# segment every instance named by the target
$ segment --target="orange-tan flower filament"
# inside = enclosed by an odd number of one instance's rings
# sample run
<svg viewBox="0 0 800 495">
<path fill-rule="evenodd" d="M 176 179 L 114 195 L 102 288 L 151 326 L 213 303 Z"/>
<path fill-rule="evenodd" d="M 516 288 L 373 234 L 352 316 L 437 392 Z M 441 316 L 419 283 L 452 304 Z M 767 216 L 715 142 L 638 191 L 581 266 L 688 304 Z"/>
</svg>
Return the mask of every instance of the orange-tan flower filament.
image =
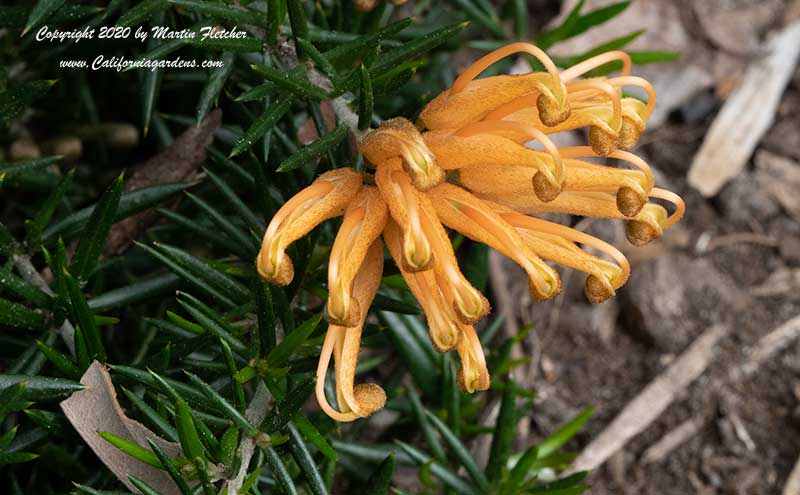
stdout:
<svg viewBox="0 0 800 495">
<path fill-rule="evenodd" d="M 602 302 L 615 294 L 615 290 L 626 282 L 630 273 L 630 265 L 626 257 L 618 250 L 606 242 L 584 233 L 562 225 L 513 212 L 501 212 L 501 216 L 518 230 L 534 252 L 545 258 L 560 264 L 583 271 L 588 274 L 585 290 L 587 297 L 593 302 Z M 605 254 L 614 260 L 616 264 L 601 259 L 577 247 L 574 243 L 579 243 L 595 249 Z"/>
<path fill-rule="evenodd" d="M 328 415 L 339 421 L 351 421 L 359 417 L 365 417 L 382 408 L 386 400 L 385 392 L 378 385 L 370 383 L 354 385 L 355 375 L 362 331 L 369 308 L 380 284 L 383 265 L 383 251 L 381 242 L 377 239 L 369 248 L 354 282 L 354 296 L 358 301 L 358 307 L 362 308 L 355 326 L 349 327 L 342 327 L 334 324 L 330 325 L 324 341 L 321 355 L 317 370 L 316 396 L 321 407 Z M 337 399 L 341 411 L 336 411 L 329 403 L 325 394 L 324 386 L 331 355 L 335 356 L 335 371 Z"/>
<path fill-rule="evenodd" d="M 518 263 L 529 274 L 532 294 L 537 300 L 550 299 L 560 290 L 560 281 L 555 271 L 527 248 L 515 230 L 488 206 L 461 188 L 444 183 L 430 191 L 438 216 L 449 227 L 462 233 L 468 237 L 491 246 Z"/>
<path fill-rule="evenodd" d="M 560 73 L 561 80 L 566 83 L 592 70 L 614 61 L 621 61 L 623 65 L 620 73 L 624 76 L 630 75 L 632 64 L 630 55 L 622 51 L 610 51 L 595 56 L 570 67 L 564 70 Z"/>
</svg>

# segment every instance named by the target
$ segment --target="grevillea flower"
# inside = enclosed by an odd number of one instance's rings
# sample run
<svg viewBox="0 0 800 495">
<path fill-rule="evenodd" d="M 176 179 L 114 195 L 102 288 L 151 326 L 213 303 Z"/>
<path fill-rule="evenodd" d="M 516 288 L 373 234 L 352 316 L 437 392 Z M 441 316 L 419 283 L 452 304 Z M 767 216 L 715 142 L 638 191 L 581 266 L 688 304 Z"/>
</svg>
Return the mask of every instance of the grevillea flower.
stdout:
<svg viewBox="0 0 800 495">
<path fill-rule="evenodd" d="M 586 272 L 585 295 L 596 304 L 613 296 L 629 277 L 630 265 L 623 254 L 608 243 L 571 228 L 533 216 L 546 212 L 625 220 L 628 240 L 637 247 L 649 243 L 682 217 L 685 203 L 675 193 L 655 187 L 653 175 L 646 162 L 626 149 L 635 145 L 655 104 L 655 91 L 646 80 L 630 75 L 631 57 L 620 51 L 604 53 L 560 72 L 539 48 L 525 43 L 514 43 L 482 57 L 457 78 L 454 84 L 424 107 L 417 126 L 402 118 L 388 120 L 365 136 L 358 146 L 372 172 L 363 173 L 347 168 L 327 172 L 287 202 L 277 213 L 266 230 L 257 262 L 258 271 L 267 281 L 286 286 L 295 274 L 285 249 L 325 220 L 344 216 L 331 250 L 328 272 L 328 329 L 318 367 L 317 396 L 321 408 L 335 420 L 348 421 L 371 414 L 385 405 L 386 395 L 378 384 L 354 384 L 361 334 L 370 306 L 381 280 L 385 246 L 426 316 L 431 342 L 440 353 L 455 349 L 462 361 L 457 383 L 467 393 L 489 388 L 490 380 L 483 351 L 473 325 L 491 311 L 487 300 L 461 273 L 446 227 L 493 248 L 522 266 L 529 278 L 531 296 L 538 301 L 553 298 L 560 290 L 560 279 L 551 262 Z M 498 60 L 516 53 L 533 54 L 545 68 L 544 72 L 476 78 Z M 590 146 L 556 147 L 548 134 L 587 127 Z M 620 76 L 578 78 L 599 66 L 615 61 L 623 63 Z M 334 360 L 337 408 L 332 407 L 323 387 L 332 356 Z M 622 87 L 638 86 L 647 93 L 647 102 L 623 96 Z M 632 167 L 622 168 L 585 161 L 607 156 Z M 672 204 L 672 213 L 651 199 Z M 534 149 L 527 146 L 532 140 L 540 145 Z"/>
</svg>

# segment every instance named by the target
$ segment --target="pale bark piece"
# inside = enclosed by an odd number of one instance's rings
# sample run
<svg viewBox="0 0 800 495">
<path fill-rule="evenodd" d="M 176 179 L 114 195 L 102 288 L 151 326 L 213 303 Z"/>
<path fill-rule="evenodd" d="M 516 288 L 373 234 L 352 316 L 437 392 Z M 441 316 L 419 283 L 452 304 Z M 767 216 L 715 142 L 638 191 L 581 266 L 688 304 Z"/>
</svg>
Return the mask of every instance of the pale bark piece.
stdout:
<svg viewBox="0 0 800 495">
<path fill-rule="evenodd" d="M 659 441 L 649 447 L 644 453 L 641 459 L 642 464 L 658 463 L 663 460 L 676 449 L 691 438 L 695 436 L 703 427 L 705 423 L 704 418 L 697 417 L 693 417 L 685 421 L 662 437 Z"/>
<path fill-rule="evenodd" d="M 800 21 L 771 37 L 765 48 L 766 54 L 752 63 L 748 68 L 741 82 L 728 99 L 707 133 L 703 143 L 690 168 L 688 176 L 689 183 L 706 197 L 714 196 L 731 179 L 741 172 L 752 155 L 758 143 L 773 122 L 778 105 L 797 63 L 800 52 Z"/>
<path fill-rule="evenodd" d="M 750 374 L 754 372 L 766 361 L 778 353 L 786 348 L 800 337 L 800 314 L 782 324 L 760 339 L 751 352 L 748 360 L 742 368 L 744 374 Z"/>
<path fill-rule="evenodd" d="M 697 378 L 706 370 L 715 355 L 718 341 L 728 333 L 728 327 L 716 324 L 708 329 L 694 341 L 688 349 L 670 365 L 668 369 L 657 377 L 615 417 L 613 421 L 577 457 L 570 468 L 570 472 L 593 470 L 604 463 L 630 440 L 644 430 L 657 419 L 666 408 Z"/>
<path fill-rule="evenodd" d="M 800 459 L 798 459 L 791 472 L 784 486 L 782 493 L 782 495 L 800 495 Z"/>
<path fill-rule="evenodd" d="M 755 154 L 756 178 L 759 186 L 765 190 L 787 211 L 797 220 L 800 221 L 800 197 L 797 193 L 800 189 L 800 164 L 795 161 L 767 151 L 760 151 Z"/>
<path fill-rule="evenodd" d="M 106 367 L 95 360 L 80 379 L 85 388 L 81 391 L 77 392 L 60 404 L 67 418 L 84 440 L 100 459 L 131 492 L 139 492 L 128 480 L 128 475 L 131 474 L 145 481 L 163 495 L 180 495 L 180 491 L 165 471 L 147 465 L 127 455 L 100 437 L 99 432 L 108 432 L 149 449 L 147 439 L 152 439 L 161 447 L 168 456 L 173 457 L 180 453 L 180 445 L 164 440 L 140 423 L 127 417 L 118 403 L 115 391 Z"/>
<path fill-rule="evenodd" d="M 241 442 L 238 451 L 238 455 L 241 460 L 240 467 L 235 477 L 227 481 L 227 492 L 231 494 L 238 494 L 244 482 L 249 471 L 249 465 L 255 450 L 256 444 L 253 437 L 247 436 Z M 251 424 L 258 425 L 263 421 L 266 416 L 270 395 L 262 380 L 260 380 L 252 399 L 245 412 L 245 416 Z"/>
<path fill-rule="evenodd" d="M 54 293 L 47 283 L 33 265 L 29 256 L 23 255 L 13 255 L 12 257 L 16 268 L 21 277 L 29 283 L 35 286 L 47 294 L 53 297 Z M 56 331 L 63 340 L 71 355 L 75 356 L 74 335 L 75 331 L 73 325 L 69 320 L 65 319 L 60 327 Z"/>
</svg>

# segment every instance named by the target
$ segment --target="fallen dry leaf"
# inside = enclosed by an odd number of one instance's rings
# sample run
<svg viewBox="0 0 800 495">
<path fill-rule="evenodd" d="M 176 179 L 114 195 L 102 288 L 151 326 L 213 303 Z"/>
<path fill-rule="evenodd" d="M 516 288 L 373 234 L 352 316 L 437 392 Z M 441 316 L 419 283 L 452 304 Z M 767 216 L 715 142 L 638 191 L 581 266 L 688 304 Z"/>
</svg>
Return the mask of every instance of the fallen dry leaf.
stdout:
<svg viewBox="0 0 800 495">
<path fill-rule="evenodd" d="M 125 181 L 124 190 L 128 192 L 159 184 L 191 180 L 206 157 L 206 147 L 212 142 L 214 132 L 221 126 L 222 111 L 216 108 L 197 126 L 191 126 L 164 150 L 136 167 L 130 177 Z M 151 225 L 157 220 L 158 216 L 153 209 L 142 212 L 117 223 L 112 228 L 105 249 L 105 255 L 118 255 L 124 251 Z"/>
<path fill-rule="evenodd" d="M 86 387 L 59 404 L 67 418 L 83 439 L 100 459 L 130 491 L 138 492 L 127 478 L 131 474 L 145 481 L 162 495 L 180 495 L 180 491 L 165 471 L 147 465 L 127 455 L 99 436 L 98 432 L 108 432 L 147 448 L 147 439 L 153 439 L 171 458 L 182 452 L 177 444 L 164 440 L 140 423 L 127 417 L 117 401 L 116 393 L 106 367 L 95 360 L 83 375 L 80 382 Z"/>
</svg>

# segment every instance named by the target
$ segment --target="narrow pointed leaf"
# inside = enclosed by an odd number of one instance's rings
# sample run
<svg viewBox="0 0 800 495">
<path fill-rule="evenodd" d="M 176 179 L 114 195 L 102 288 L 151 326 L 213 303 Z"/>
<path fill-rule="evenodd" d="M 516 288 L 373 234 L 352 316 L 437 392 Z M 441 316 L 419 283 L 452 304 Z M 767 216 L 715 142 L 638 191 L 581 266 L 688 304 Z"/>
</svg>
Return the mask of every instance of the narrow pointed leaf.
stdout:
<svg viewBox="0 0 800 495">
<path fill-rule="evenodd" d="M 359 60 L 370 50 L 392 36 L 397 34 L 412 24 L 413 20 L 410 18 L 405 18 L 388 25 L 373 34 L 360 36 L 353 40 L 339 44 L 324 53 L 325 57 L 334 64 Z"/>
<path fill-rule="evenodd" d="M 52 364 L 68 377 L 72 379 L 78 379 L 81 375 L 81 371 L 70 358 L 43 342 L 37 339 L 36 344 L 39 349 Z"/>
<path fill-rule="evenodd" d="M 198 103 L 196 117 L 198 123 L 202 121 L 212 107 L 216 102 L 228 78 L 232 72 L 234 67 L 234 53 L 226 52 L 220 60 L 225 65 L 221 68 L 210 68 L 207 81 L 202 90 Z"/>
<path fill-rule="evenodd" d="M 66 284 L 73 316 L 82 330 L 86 343 L 89 358 L 105 361 L 106 355 L 101 336 L 93 315 L 81 290 L 78 282 L 76 278 L 66 271 L 63 271 L 63 278 Z"/>
<path fill-rule="evenodd" d="M 323 54 L 309 41 L 299 37 L 296 41 L 302 50 L 314 63 L 316 68 L 326 77 L 333 82 L 336 77 L 336 72 L 333 66 L 324 54 Z"/>
<path fill-rule="evenodd" d="M 178 286 L 180 281 L 179 277 L 171 273 L 167 273 L 140 280 L 129 285 L 118 288 L 98 295 L 93 297 L 88 302 L 89 308 L 96 312 L 100 312 L 115 308 L 131 305 L 161 295 L 172 293 Z"/>
<path fill-rule="evenodd" d="M 285 495 L 298 495 L 293 481 L 286 467 L 278 454 L 271 446 L 267 448 L 263 449 L 265 459 L 279 487 Z"/>
<path fill-rule="evenodd" d="M 98 202 L 89 220 L 88 225 L 80 239 L 70 266 L 70 272 L 79 279 L 86 280 L 93 271 L 100 255 L 103 251 L 108 234 L 115 219 L 121 196 L 124 177 L 124 172 L 114 182 L 103 195 Z"/>
<path fill-rule="evenodd" d="M 18 116 L 30 105 L 35 101 L 44 96 L 57 81 L 55 80 L 38 80 L 12 87 L 4 92 L 0 93 L 0 119 L 8 123 Z"/>
<path fill-rule="evenodd" d="M 26 403 L 22 402 L 27 384 L 25 381 L 20 381 L 14 384 L 10 384 L 0 385 L 0 422 L 4 421 L 8 414 L 24 407 Z"/>
<path fill-rule="evenodd" d="M 159 460 L 151 451 L 128 440 L 117 436 L 109 432 L 98 432 L 99 435 L 105 440 L 129 456 L 134 458 L 146 464 L 161 469 L 161 464 Z"/>
<path fill-rule="evenodd" d="M 178 248 L 163 244 L 156 243 L 152 249 L 144 245 L 139 245 L 144 249 L 164 263 L 177 275 L 185 279 L 212 296 L 231 306 L 244 303 L 249 299 L 249 292 L 244 285 L 213 267 L 206 262 Z"/>
<path fill-rule="evenodd" d="M 408 392 L 409 403 L 413 414 L 423 434 L 428 448 L 431 452 L 436 460 L 442 463 L 447 463 L 447 456 L 432 427 L 423 407 L 419 396 L 413 388 L 409 387 Z"/>
<path fill-rule="evenodd" d="M 186 192 L 186 196 L 204 212 L 209 216 L 210 220 L 226 234 L 230 239 L 234 240 L 239 247 L 237 251 L 247 257 L 256 249 L 255 240 L 250 236 L 244 232 L 220 211 L 209 203 L 192 193 Z M 251 254 L 255 255 L 255 251 Z"/>
<path fill-rule="evenodd" d="M 277 170 L 279 172 L 287 172 L 298 168 L 319 158 L 328 152 L 333 150 L 347 135 L 347 128 L 342 125 L 338 125 L 335 129 L 308 145 L 302 148 L 281 163 Z"/>
<path fill-rule="evenodd" d="M 161 83 L 163 72 L 162 67 L 155 67 L 145 71 L 142 77 L 142 82 L 140 92 L 140 105 L 142 133 L 146 137 L 148 134 L 153 114 L 157 105 L 159 96 L 161 92 Z M 149 43 L 149 49 L 157 45 Z M 151 42 L 155 39 L 151 37 Z"/>
<path fill-rule="evenodd" d="M 273 369 L 281 367 L 286 363 L 288 359 L 306 340 L 318 326 L 322 319 L 322 312 L 310 318 L 297 327 L 284 338 L 267 357 L 268 366 Z"/>
<path fill-rule="evenodd" d="M 158 491 L 153 488 L 143 480 L 137 477 L 132 474 L 128 474 L 128 478 L 131 483 L 140 491 L 142 495 L 161 495 Z"/>
<path fill-rule="evenodd" d="M 363 495 L 388 495 L 393 475 L 395 462 L 395 455 L 392 453 L 385 458 L 370 476 L 364 486 Z"/>
<path fill-rule="evenodd" d="M 370 75 L 376 75 L 385 72 L 402 63 L 410 60 L 422 53 L 440 45 L 459 34 L 468 24 L 467 22 L 460 22 L 443 27 L 394 49 L 382 55 L 370 69 Z"/>
<path fill-rule="evenodd" d="M 475 483 L 484 491 L 488 490 L 489 486 L 489 481 L 477 465 L 468 449 L 463 445 L 455 433 L 452 432 L 437 416 L 426 410 L 425 412 L 428 418 L 440 433 L 450 449 Z"/>
<path fill-rule="evenodd" d="M 378 315 L 387 328 L 389 336 L 393 346 L 398 352 L 415 381 L 426 394 L 435 396 L 437 389 L 438 366 L 432 359 L 425 349 L 411 333 L 399 315 L 381 310 Z"/>
<path fill-rule="evenodd" d="M 187 403 L 182 400 L 178 400 L 176 404 L 176 428 L 183 453 L 188 458 L 192 459 L 198 457 L 205 458 L 204 449 L 199 437 L 191 411 Z"/>
<path fill-rule="evenodd" d="M 168 0 L 143 0 L 124 12 L 117 21 L 115 26 L 122 27 L 133 26 L 144 22 L 157 13 L 162 12 L 170 6 Z"/>
<path fill-rule="evenodd" d="M 406 443 L 398 440 L 396 442 L 418 466 L 427 465 L 433 475 L 440 479 L 444 484 L 453 489 L 461 495 L 477 495 L 482 493 L 479 489 L 473 486 L 468 482 L 445 467 L 435 461 L 428 455 Z"/>
<path fill-rule="evenodd" d="M 123 387 L 122 389 L 124 394 L 132 404 L 136 410 L 138 410 L 159 433 L 172 441 L 177 442 L 178 438 L 176 430 L 169 424 L 167 420 L 141 398 L 129 390 Z"/>
<path fill-rule="evenodd" d="M 308 32 L 308 25 L 305 12 L 305 4 L 299 0 L 286 0 L 286 3 L 289 16 L 292 34 L 296 41 L 298 38 L 309 39 Z M 305 54 L 302 49 L 298 49 L 298 58 L 305 58 Z"/>
<path fill-rule="evenodd" d="M 19 303 L 0 298 L 0 324 L 28 330 L 39 330 L 44 327 L 45 319 L 43 315 Z"/>
<path fill-rule="evenodd" d="M 211 401 L 235 424 L 244 430 L 249 435 L 255 435 L 257 430 L 236 408 L 209 385 L 203 381 L 197 376 L 191 373 L 185 371 L 191 382 L 206 395 L 207 398 Z"/>
<path fill-rule="evenodd" d="M 311 493 L 315 495 L 327 495 L 327 490 L 325 484 L 314 460 L 307 448 L 299 431 L 290 421 L 287 426 L 289 437 L 289 444 L 293 457 L 300 468 L 304 476 Z"/>
<path fill-rule="evenodd" d="M 22 34 L 24 35 L 33 28 L 44 22 L 63 5 L 64 0 L 38 0 L 29 15 L 24 29 Z"/>
<path fill-rule="evenodd" d="M 206 399 L 205 395 L 195 389 L 195 388 L 180 382 L 167 378 L 163 381 L 174 391 L 194 406 L 202 406 L 209 408 L 208 400 Z M 121 365 L 112 365 L 111 368 L 115 374 L 125 377 L 157 389 L 162 389 L 157 380 L 152 374 L 140 369 Z"/>
<path fill-rule="evenodd" d="M 132 215 L 156 205 L 184 190 L 191 184 L 179 182 L 177 183 L 165 183 L 124 193 L 120 198 L 114 221 L 119 221 Z M 93 213 L 95 207 L 91 206 L 82 209 L 68 216 L 47 228 L 42 236 L 42 242 L 49 243 L 60 235 L 69 238 L 73 237 L 85 227 Z"/>
<path fill-rule="evenodd" d="M 39 457 L 38 454 L 27 452 L 0 452 L 0 465 L 16 464 L 28 462 L 35 459 Z"/>
<path fill-rule="evenodd" d="M 5 182 L 12 179 L 16 176 L 20 176 L 37 172 L 41 172 L 45 169 L 61 160 L 61 156 L 49 156 L 39 158 L 10 162 L 0 161 L 0 177 L 4 177 Z"/>
<path fill-rule="evenodd" d="M 28 235 L 28 239 L 33 242 L 38 242 L 44 229 L 46 228 L 50 221 L 54 212 L 61 202 L 64 196 L 71 186 L 75 171 L 73 168 L 62 178 L 56 187 L 52 190 L 36 215 L 33 219 L 26 223 L 26 228 Z"/>
<path fill-rule="evenodd" d="M 324 455 L 330 460 L 335 462 L 339 459 L 335 449 L 331 445 L 325 437 L 308 418 L 301 413 L 293 415 L 292 422 L 294 425 L 302 434 L 303 438 L 312 444 Z"/>
<path fill-rule="evenodd" d="M 276 346 L 276 317 L 269 285 L 265 283 L 258 277 L 254 277 L 252 283 L 252 290 L 255 296 L 256 306 L 256 314 L 258 325 L 258 340 L 260 345 L 260 349 L 252 349 L 258 355 L 269 354 Z"/>
<path fill-rule="evenodd" d="M 232 157 L 237 155 L 248 149 L 274 127 L 276 123 L 280 120 L 289 109 L 291 104 L 292 99 L 288 97 L 279 97 L 248 129 L 240 139 L 235 143 L 230 155 Z"/>
<path fill-rule="evenodd" d="M 328 93 L 323 89 L 313 84 L 301 74 L 294 74 L 263 65 L 252 65 L 251 68 L 278 87 L 290 93 L 302 98 L 306 98 L 318 100 L 323 100 L 328 98 Z"/>
<path fill-rule="evenodd" d="M 483 26 L 496 37 L 503 38 L 504 34 L 499 21 L 495 12 L 488 13 L 483 9 L 478 6 L 471 0 L 454 0 L 454 2 L 465 14 L 469 18 L 475 21 Z"/>
<path fill-rule="evenodd" d="M 582 15 L 579 11 L 583 8 L 584 1 L 580 1 L 570 13 L 562 24 L 552 29 L 541 32 L 536 38 L 535 43 L 543 49 L 548 48 L 556 43 L 576 36 L 615 17 L 625 10 L 631 4 L 630 0 L 627 0 L 602 7 Z"/>
<path fill-rule="evenodd" d="M 260 429 L 268 433 L 274 433 L 279 432 L 300 409 L 314 390 L 316 380 L 314 376 L 300 382 L 293 388 L 289 390 L 283 400 L 279 401 L 267 415 L 262 424 Z"/>
<path fill-rule="evenodd" d="M 510 454 L 516 430 L 517 421 L 516 408 L 515 404 L 516 400 L 516 395 L 513 387 L 506 386 L 503 391 L 500 409 L 495 425 L 495 429 L 491 444 L 489 458 L 485 471 L 487 478 L 492 481 L 499 480 L 503 469 Z"/>
<path fill-rule="evenodd" d="M 169 0 L 169 3 L 183 8 L 189 11 L 221 20 L 224 20 L 245 25 L 259 23 L 259 20 L 255 11 L 247 10 L 229 5 L 197 0 Z"/>
<path fill-rule="evenodd" d="M 574 418 L 556 432 L 549 436 L 537 445 L 538 453 L 539 457 L 545 457 L 550 455 L 560 448 L 576 434 L 591 417 L 594 413 L 593 408 L 586 408 Z"/>
<path fill-rule="evenodd" d="M 224 181 L 218 176 L 209 170 L 204 169 L 208 176 L 221 192 L 227 201 L 235 210 L 238 214 L 247 224 L 251 231 L 259 233 L 266 229 L 263 224 L 251 209 L 242 201 L 237 193 Z"/>
</svg>

